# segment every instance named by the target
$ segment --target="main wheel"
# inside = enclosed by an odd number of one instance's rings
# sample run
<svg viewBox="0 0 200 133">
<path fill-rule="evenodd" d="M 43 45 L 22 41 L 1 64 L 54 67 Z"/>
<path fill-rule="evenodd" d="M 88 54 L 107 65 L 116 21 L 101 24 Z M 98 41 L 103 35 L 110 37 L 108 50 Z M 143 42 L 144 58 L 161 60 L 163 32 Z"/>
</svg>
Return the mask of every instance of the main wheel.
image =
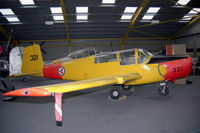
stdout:
<svg viewBox="0 0 200 133">
<path fill-rule="evenodd" d="M 130 90 L 132 86 L 128 85 L 122 85 L 122 89 L 125 90 Z"/>
<path fill-rule="evenodd" d="M 168 87 L 164 86 L 161 86 L 158 91 L 160 92 L 158 93 L 162 96 L 167 96 L 169 94 L 169 90 Z"/>
<path fill-rule="evenodd" d="M 112 99 L 119 99 L 121 94 L 120 95 L 120 90 L 118 89 L 113 89 L 110 91 L 110 95 Z"/>
</svg>

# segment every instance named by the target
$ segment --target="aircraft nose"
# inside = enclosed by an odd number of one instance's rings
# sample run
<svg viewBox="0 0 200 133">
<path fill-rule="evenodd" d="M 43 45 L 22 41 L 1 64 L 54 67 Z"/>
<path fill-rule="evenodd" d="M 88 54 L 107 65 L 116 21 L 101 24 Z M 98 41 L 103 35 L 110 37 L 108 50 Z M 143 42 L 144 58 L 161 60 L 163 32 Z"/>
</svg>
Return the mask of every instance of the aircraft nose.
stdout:
<svg viewBox="0 0 200 133">
<path fill-rule="evenodd" d="M 189 55 L 187 58 L 183 59 L 182 59 L 171 61 L 165 62 L 160 64 L 162 65 L 166 68 L 167 72 L 164 76 L 164 78 L 166 81 L 170 81 L 169 80 L 173 82 L 177 79 L 186 77 L 187 76 L 190 74 L 192 67 L 192 59 Z"/>
</svg>

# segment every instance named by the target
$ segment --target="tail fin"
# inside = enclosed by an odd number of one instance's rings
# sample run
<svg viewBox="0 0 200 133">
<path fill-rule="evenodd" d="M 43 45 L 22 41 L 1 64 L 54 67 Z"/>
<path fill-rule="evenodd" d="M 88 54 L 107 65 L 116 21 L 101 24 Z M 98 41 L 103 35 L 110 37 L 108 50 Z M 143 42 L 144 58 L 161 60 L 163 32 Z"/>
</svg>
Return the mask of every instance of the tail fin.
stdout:
<svg viewBox="0 0 200 133">
<path fill-rule="evenodd" d="M 25 47 L 23 51 L 22 66 L 21 68 L 22 74 L 25 73 L 41 73 L 43 69 L 43 61 L 41 52 L 40 47 L 39 45 L 35 44 L 31 46 Z"/>
<path fill-rule="evenodd" d="M 40 46 L 36 44 L 34 44 L 34 45 L 22 48 L 20 47 L 13 48 L 11 52 L 10 53 L 9 61 L 10 67 L 9 66 L 10 76 L 14 76 L 27 75 L 38 74 L 42 73 L 43 67 L 43 61 L 41 53 Z"/>
</svg>

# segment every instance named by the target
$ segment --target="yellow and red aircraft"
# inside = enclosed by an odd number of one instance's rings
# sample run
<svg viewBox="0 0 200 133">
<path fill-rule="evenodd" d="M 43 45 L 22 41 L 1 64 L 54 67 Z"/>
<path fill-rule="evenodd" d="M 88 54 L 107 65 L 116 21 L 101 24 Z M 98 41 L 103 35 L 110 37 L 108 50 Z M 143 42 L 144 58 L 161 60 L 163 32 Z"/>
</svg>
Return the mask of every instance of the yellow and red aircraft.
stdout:
<svg viewBox="0 0 200 133">
<path fill-rule="evenodd" d="M 39 45 L 34 44 L 34 45 L 23 48 L 23 56 L 21 66 L 21 72 L 16 74 L 12 72 L 10 76 L 18 76 L 25 75 L 38 76 L 59 79 L 68 80 L 72 80 L 76 82 L 72 82 L 50 85 L 40 86 L 20 89 L 8 92 L 3 94 L 5 96 L 31 96 L 36 97 L 51 96 L 55 96 L 55 103 L 56 121 L 62 121 L 62 103 L 61 101 L 62 95 L 60 94 L 96 87 L 108 85 L 120 85 L 124 89 L 130 89 L 130 86 L 134 85 L 149 84 L 147 83 L 161 82 L 161 86 L 159 90 L 160 95 L 168 95 L 169 91 L 166 86 L 166 82 L 172 81 L 173 82 L 177 79 L 185 77 L 190 74 L 192 66 L 192 58 L 189 56 L 181 56 L 171 57 L 173 56 L 163 57 L 153 56 L 152 54 L 145 50 L 138 48 L 133 49 L 107 53 L 103 54 L 97 54 L 90 56 L 82 58 L 70 60 L 66 62 L 60 62 L 44 65 Z M 111 90 L 110 94 L 113 99 L 118 99 L 120 96 L 120 91 L 117 87 Z"/>
</svg>

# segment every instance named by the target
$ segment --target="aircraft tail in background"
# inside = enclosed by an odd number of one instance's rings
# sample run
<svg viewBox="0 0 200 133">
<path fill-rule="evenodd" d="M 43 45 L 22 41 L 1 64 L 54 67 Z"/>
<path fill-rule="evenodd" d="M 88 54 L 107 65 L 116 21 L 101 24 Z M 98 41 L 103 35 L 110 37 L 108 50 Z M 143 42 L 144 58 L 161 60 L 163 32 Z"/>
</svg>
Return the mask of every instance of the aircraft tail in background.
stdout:
<svg viewBox="0 0 200 133">
<path fill-rule="evenodd" d="M 9 62 L 10 66 L 9 73 L 10 71 L 10 76 L 15 76 L 30 75 L 41 74 L 43 70 L 43 61 L 41 52 L 40 47 L 40 46 L 36 44 L 29 46 L 23 48 L 19 47 L 14 48 L 10 53 Z"/>
</svg>

